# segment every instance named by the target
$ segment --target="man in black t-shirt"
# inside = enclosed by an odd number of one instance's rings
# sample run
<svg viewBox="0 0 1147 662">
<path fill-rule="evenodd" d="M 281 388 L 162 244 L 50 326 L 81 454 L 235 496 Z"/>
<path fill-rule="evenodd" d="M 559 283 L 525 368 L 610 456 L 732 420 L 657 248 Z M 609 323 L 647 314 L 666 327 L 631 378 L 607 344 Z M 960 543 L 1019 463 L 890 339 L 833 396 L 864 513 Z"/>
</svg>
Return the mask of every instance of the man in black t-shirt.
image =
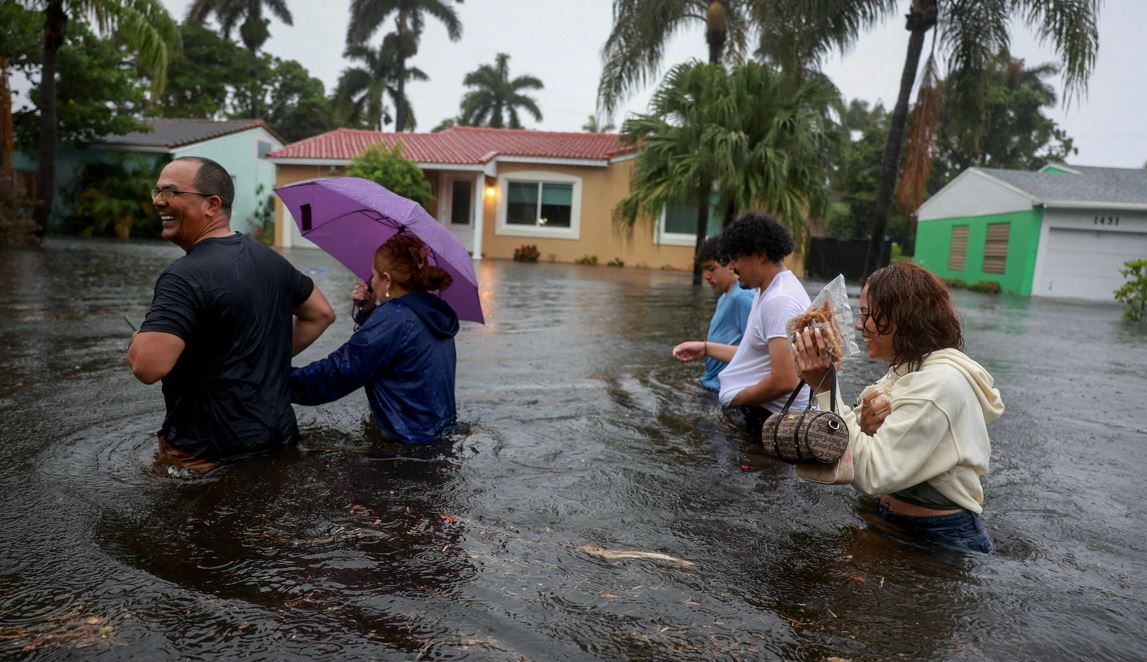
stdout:
<svg viewBox="0 0 1147 662">
<path fill-rule="evenodd" d="M 206 158 L 184 157 L 169 163 L 162 171 L 153 192 L 153 202 L 162 223 L 162 235 L 188 253 L 171 264 L 157 279 L 152 306 L 128 350 L 127 361 L 136 377 L 147 385 L 161 379 L 167 412 L 159 436 L 157 461 L 201 470 L 294 443 L 299 433 L 287 393 L 291 357 L 310 345 L 334 320 L 334 313 L 325 297 L 310 279 L 275 252 L 247 236 L 230 231 L 230 209 L 235 194 L 231 178 L 222 166 Z"/>
</svg>

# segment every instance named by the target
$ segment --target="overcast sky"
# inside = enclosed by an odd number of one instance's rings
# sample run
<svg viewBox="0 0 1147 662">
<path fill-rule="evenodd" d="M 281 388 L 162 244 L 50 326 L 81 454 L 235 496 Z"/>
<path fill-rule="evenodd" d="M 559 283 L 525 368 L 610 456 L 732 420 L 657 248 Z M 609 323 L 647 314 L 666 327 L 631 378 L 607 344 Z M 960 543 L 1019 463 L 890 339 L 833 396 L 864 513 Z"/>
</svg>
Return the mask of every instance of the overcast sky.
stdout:
<svg viewBox="0 0 1147 662">
<path fill-rule="evenodd" d="M 466 73 L 485 63 L 492 63 L 497 52 L 509 53 L 511 75 L 533 74 L 547 87 L 536 95 L 544 117 L 540 124 L 525 116 L 527 128 L 578 131 L 594 108 L 601 65 L 600 51 L 612 24 L 610 0 L 469 0 L 456 7 L 464 28 L 461 41 L 450 43 L 442 26 L 430 17 L 414 64 L 430 75 L 430 81 L 409 84 L 408 90 L 421 130 L 429 130 L 443 119 L 456 115 L 464 89 L 461 82 Z M 1141 167 L 1147 157 L 1147 0 L 1104 0 L 1100 16 L 1100 49 L 1086 98 L 1067 107 L 1059 106 L 1049 112 L 1075 141 L 1080 153 L 1070 161 L 1083 165 Z M 346 64 L 342 58 L 350 0 L 287 0 L 295 20 L 292 27 L 273 20 L 266 50 L 280 57 L 298 60 L 331 91 Z M 908 37 L 900 17 L 873 28 L 850 52 L 827 61 L 825 69 L 847 99 L 884 100 L 889 107 L 894 103 Z M 691 59 L 707 57 L 703 26 L 699 23 L 675 36 L 666 52 L 665 67 Z M 1040 45 L 1030 31 L 1018 21 L 1013 32 L 1012 54 L 1034 64 L 1055 60 L 1053 49 Z M 629 111 L 645 111 L 653 86 L 634 95 L 625 108 Z M 190 0 L 163 0 L 174 16 L 181 20 Z"/>
</svg>

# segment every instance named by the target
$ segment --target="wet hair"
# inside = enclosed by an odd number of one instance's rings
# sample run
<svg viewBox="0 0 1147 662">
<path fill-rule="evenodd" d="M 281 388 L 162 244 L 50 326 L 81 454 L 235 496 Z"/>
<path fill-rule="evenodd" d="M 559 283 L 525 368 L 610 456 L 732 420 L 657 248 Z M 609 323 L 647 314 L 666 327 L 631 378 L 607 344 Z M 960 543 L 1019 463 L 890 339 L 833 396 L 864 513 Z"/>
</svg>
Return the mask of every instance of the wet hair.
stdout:
<svg viewBox="0 0 1147 662">
<path fill-rule="evenodd" d="M 700 264 L 706 261 L 720 262 L 720 258 L 721 254 L 720 249 L 721 240 L 719 234 L 705 239 L 701 246 L 696 258 L 696 262 Z"/>
<path fill-rule="evenodd" d="M 764 255 L 771 262 L 778 263 L 794 251 L 794 241 L 791 232 L 774 217 L 768 214 L 751 212 L 742 216 L 724 230 L 720 236 L 720 253 L 723 258 L 734 258 L 752 255 Z"/>
<path fill-rule="evenodd" d="M 453 277 L 442 268 L 429 264 L 430 250 L 418 237 L 408 232 L 399 232 L 384 243 L 375 252 L 373 260 L 374 269 L 380 273 L 388 272 L 396 285 L 411 291 L 422 291 L 445 290 L 452 284 Z"/>
<path fill-rule="evenodd" d="M 217 162 L 206 157 L 192 156 L 185 156 L 174 159 L 174 161 L 194 161 L 200 164 L 193 181 L 193 185 L 202 193 L 219 196 L 221 200 L 221 205 L 224 210 L 230 212 L 235 197 L 234 184 L 230 174 Z"/>
<path fill-rule="evenodd" d="M 939 349 L 950 348 L 964 351 L 964 341 L 958 316 L 952 304 L 947 286 L 930 272 L 911 262 L 897 262 L 876 271 L 866 281 L 869 312 L 878 332 L 882 334 L 892 332 L 893 366 L 906 365 L 910 371 L 917 369 L 928 354 Z"/>
</svg>

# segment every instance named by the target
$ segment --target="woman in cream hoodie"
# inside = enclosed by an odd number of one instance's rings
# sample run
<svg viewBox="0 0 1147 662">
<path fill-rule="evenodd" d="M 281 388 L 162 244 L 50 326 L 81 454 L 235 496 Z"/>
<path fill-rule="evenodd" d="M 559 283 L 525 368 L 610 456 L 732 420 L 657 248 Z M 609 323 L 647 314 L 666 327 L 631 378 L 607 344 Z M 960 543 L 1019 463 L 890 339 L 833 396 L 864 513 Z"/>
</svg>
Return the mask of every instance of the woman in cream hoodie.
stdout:
<svg viewBox="0 0 1147 662">
<path fill-rule="evenodd" d="M 987 471 L 991 450 L 986 424 L 1002 415 L 1004 407 L 990 373 L 963 353 L 961 326 L 944 284 L 930 273 L 916 265 L 902 261 L 872 273 L 862 291 L 857 325 L 872 357 L 890 360 L 889 373 L 862 392 L 857 408 L 845 407 L 838 392 L 836 407 L 848 425 L 850 436 L 848 450 L 836 472 L 839 482 L 849 482 L 864 494 L 881 495 L 877 513 L 887 522 L 922 539 L 969 550 L 991 553 L 993 546 L 979 516 L 982 511 L 983 493 L 979 477 Z M 821 409 L 829 409 L 830 388 L 823 378 L 831 361 L 819 330 L 798 335 L 794 343 L 798 369 L 808 384 L 825 384 L 816 397 Z"/>
</svg>

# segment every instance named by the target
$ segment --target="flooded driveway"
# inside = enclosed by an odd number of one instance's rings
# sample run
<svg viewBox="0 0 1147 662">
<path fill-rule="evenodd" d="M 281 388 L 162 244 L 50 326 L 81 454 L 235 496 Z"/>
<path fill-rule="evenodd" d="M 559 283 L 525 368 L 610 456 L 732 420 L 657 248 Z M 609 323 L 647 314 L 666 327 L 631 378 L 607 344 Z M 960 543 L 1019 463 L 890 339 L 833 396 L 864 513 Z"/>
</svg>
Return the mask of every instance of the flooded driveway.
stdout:
<svg viewBox="0 0 1147 662">
<path fill-rule="evenodd" d="M 699 368 L 670 359 L 675 342 L 704 334 L 714 299 L 682 273 L 488 261 L 477 267 L 488 326 L 465 325 L 458 339 L 458 400 L 462 429 L 450 445 L 435 450 L 394 448 L 363 435 L 367 404 L 361 391 L 329 406 L 297 409 L 305 437 L 299 448 L 192 480 L 169 477 L 150 466 L 163 405 L 159 388 L 139 385 L 121 361 L 130 333 L 121 316 L 143 317 L 156 275 L 181 252 L 166 244 L 52 240 L 44 252 L 0 252 L 0 654 L 55 658 L 257 657 L 275 659 L 682 659 L 753 658 L 1142 659 L 1147 653 L 1147 519 L 1141 510 L 1147 488 L 1147 328 L 1122 321 L 1117 306 L 956 293 L 970 353 L 993 373 L 1009 410 L 991 428 L 995 456 L 985 483 L 985 520 L 1000 553 L 993 557 L 951 557 L 911 547 L 875 527 L 873 501 L 846 487 L 821 487 L 796 481 L 791 467 L 764 459 L 722 424 L 716 402 L 696 385 Z M 342 316 L 295 364 L 329 353 L 350 334 L 349 274 L 322 253 L 296 250 L 287 256 L 316 280 Z M 877 362 L 851 358 L 841 379 L 848 398 L 884 371 Z M 593 548 L 663 553 L 672 559 L 608 559 Z"/>
</svg>

